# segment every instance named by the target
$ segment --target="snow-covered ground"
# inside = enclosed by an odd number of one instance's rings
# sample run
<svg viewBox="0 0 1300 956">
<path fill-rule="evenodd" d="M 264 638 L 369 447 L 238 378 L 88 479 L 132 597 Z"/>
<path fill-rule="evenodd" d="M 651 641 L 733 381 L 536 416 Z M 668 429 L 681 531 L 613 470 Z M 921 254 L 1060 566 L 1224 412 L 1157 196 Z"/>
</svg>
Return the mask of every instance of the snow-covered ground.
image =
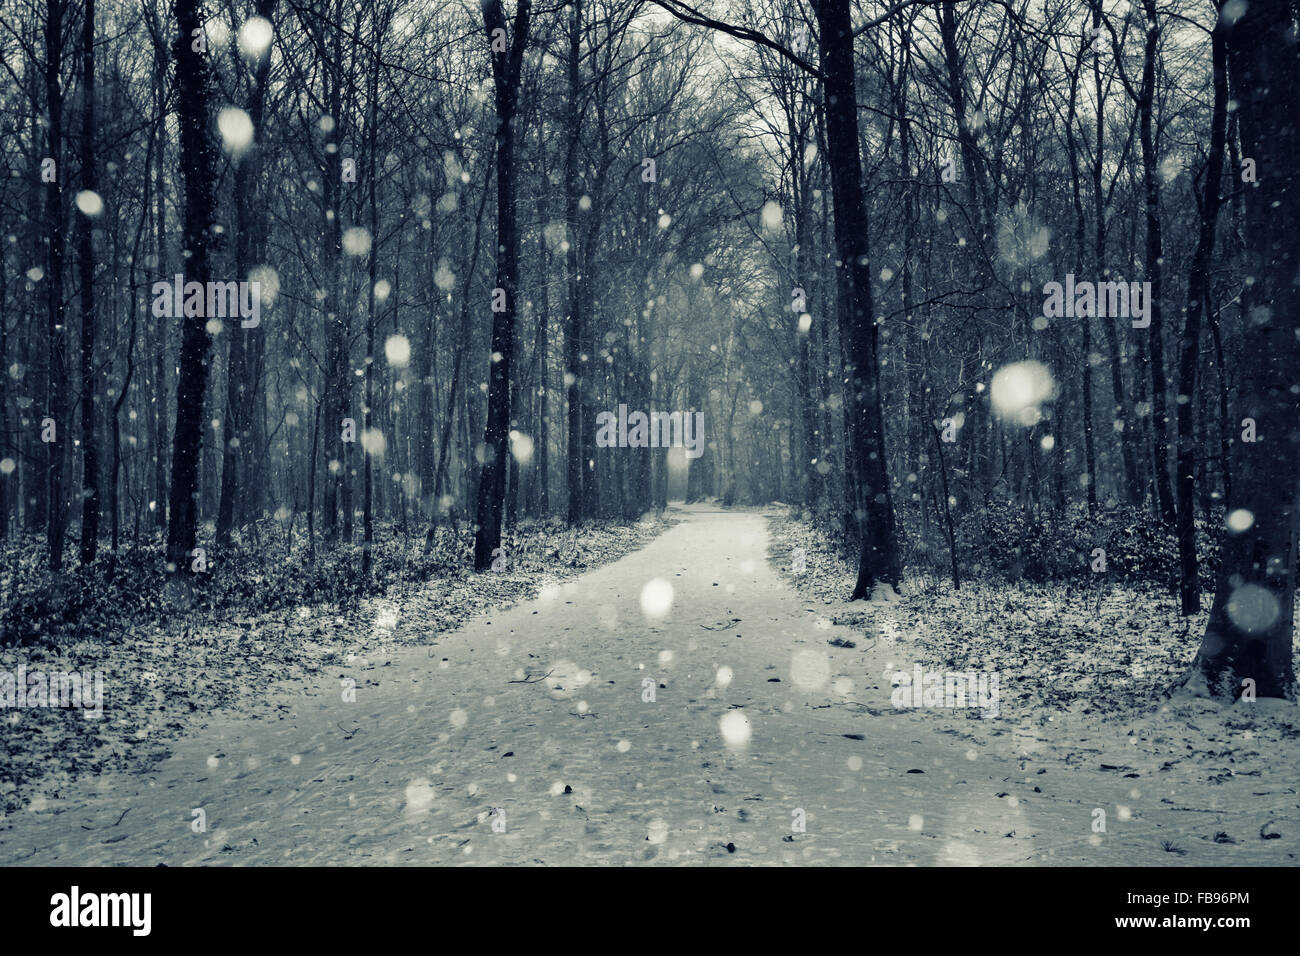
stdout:
<svg viewBox="0 0 1300 956">
<path fill-rule="evenodd" d="M 115 774 L 72 783 L 61 800 L 37 801 L 0 834 L 0 862 L 32 864 L 690 864 L 1293 864 L 1300 860 L 1300 743 L 1294 706 L 1268 701 L 1226 709 L 1193 699 L 1155 706 L 1125 727 L 1073 708 L 1056 715 L 1017 711 L 1016 696 L 1004 687 L 998 716 L 935 707 L 895 708 L 890 675 L 927 659 L 891 621 L 897 605 L 871 605 L 868 632 L 829 623 L 846 610 L 794 591 L 768 560 L 769 531 L 763 514 L 694 507 L 677 512 L 683 522 L 615 563 L 546 589 L 537 600 L 482 617 L 423 646 L 404 646 L 265 689 L 281 705 L 261 717 L 224 712 L 147 774 Z M 398 608 L 408 628 L 420 607 Z M 355 702 L 345 701 L 347 680 L 355 680 Z"/>
</svg>

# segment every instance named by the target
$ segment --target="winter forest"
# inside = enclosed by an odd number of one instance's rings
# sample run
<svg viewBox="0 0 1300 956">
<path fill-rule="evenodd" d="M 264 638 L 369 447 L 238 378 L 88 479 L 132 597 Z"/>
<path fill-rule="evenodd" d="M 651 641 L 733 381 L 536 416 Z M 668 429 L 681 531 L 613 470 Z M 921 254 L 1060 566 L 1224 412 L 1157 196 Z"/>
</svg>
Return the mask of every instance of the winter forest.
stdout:
<svg viewBox="0 0 1300 956">
<path fill-rule="evenodd" d="M 1294 609 L 1300 493 L 1300 5 L 1283 0 L 0 0 L 0 859 L 9 864 L 628 864 L 1295 864 L 1300 858 Z"/>
</svg>

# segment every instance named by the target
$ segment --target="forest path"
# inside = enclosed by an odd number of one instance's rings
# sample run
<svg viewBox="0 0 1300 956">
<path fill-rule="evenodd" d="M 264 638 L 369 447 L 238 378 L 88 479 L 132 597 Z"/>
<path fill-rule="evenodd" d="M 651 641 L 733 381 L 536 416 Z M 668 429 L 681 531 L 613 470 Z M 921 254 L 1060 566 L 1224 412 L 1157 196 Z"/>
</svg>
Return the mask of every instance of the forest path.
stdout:
<svg viewBox="0 0 1300 956">
<path fill-rule="evenodd" d="M 644 548 L 507 611 L 485 615 L 425 646 L 400 648 L 392 658 L 330 669 L 315 684 L 266 689 L 285 698 L 278 720 L 219 715 L 151 772 L 82 781 L 50 809 L 12 817 L 13 829 L 0 833 L 0 861 L 33 864 L 336 864 L 911 863 L 1132 863 L 1117 839 L 1089 847 L 1090 807 L 1120 803 L 1133 781 L 1031 766 L 1012 751 L 1015 726 L 960 711 L 894 709 L 885 671 L 899 651 L 827 622 L 828 611 L 794 592 L 767 561 L 768 525 L 761 514 L 694 507 L 675 512 L 683 520 Z M 643 614 L 643 588 L 656 578 L 672 586 L 671 609 L 655 621 Z M 723 718 L 753 731 L 748 743 L 724 740 Z M 344 702 L 340 681 L 356 679 L 356 703 Z M 191 829 L 198 807 L 206 814 L 206 832 Z M 654 681 L 655 701 L 643 700 L 646 679 Z M 836 636 L 870 647 L 833 647 Z M 1087 798 L 1054 790 L 1070 783 Z"/>
</svg>

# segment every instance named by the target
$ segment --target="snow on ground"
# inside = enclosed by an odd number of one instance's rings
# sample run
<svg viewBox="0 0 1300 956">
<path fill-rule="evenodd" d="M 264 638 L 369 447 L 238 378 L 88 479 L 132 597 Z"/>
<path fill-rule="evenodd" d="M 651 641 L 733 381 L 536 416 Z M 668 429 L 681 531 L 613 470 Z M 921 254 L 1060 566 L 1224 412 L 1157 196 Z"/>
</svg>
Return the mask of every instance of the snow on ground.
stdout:
<svg viewBox="0 0 1300 956">
<path fill-rule="evenodd" d="M 17 809 L 63 799 L 72 780 L 117 771 L 138 772 L 168 757 L 171 740 L 198 732 L 211 716 L 227 711 L 260 718 L 289 708 L 282 698 L 271 699 L 266 688 L 280 683 L 295 690 L 324 669 L 362 657 L 381 659 L 393 645 L 430 644 L 484 610 L 504 607 L 633 550 L 662 531 L 664 523 L 652 518 L 633 524 L 593 523 L 580 530 L 526 524 L 508 534 L 509 556 L 501 569 L 479 575 L 468 568 L 466 555 L 452 553 L 446 534 L 436 553 L 455 563 L 436 577 L 414 583 L 401 580 L 375 596 L 329 604 L 304 604 L 256 613 L 158 607 L 155 619 L 135 619 L 119 634 L 109 629 L 91 639 L 71 640 L 63 633 L 47 634 L 34 646 L 0 648 L 0 672 L 16 674 L 20 664 L 32 672 L 102 673 L 104 716 L 87 720 L 79 709 L 14 709 L 0 715 L 0 831 Z"/>
<path fill-rule="evenodd" d="M 263 689 L 278 706 L 255 716 L 224 712 L 147 773 L 81 780 L 58 799 L 9 817 L 13 828 L 0 834 L 0 862 L 37 864 L 700 864 L 1292 864 L 1300 857 L 1300 818 L 1294 708 L 1265 701 L 1246 711 L 1192 700 L 1150 709 L 1121 724 L 1077 707 L 1024 706 L 1014 687 L 1003 686 L 1000 713 L 893 705 L 891 673 L 930 661 L 924 616 L 908 618 L 908 603 L 840 606 L 792 588 L 768 559 L 770 538 L 765 515 L 694 507 L 677 513 L 686 520 L 618 562 L 545 589 L 535 601 L 483 615 L 431 646 L 398 646 Z M 866 626 L 834 625 L 831 619 L 861 612 Z M 356 702 L 344 701 L 346 680 L 356 683 Z M 399 608 L 405 621 L 423 612 L 415 606 Z M 1101 810 L 1106 832 L 1093 832 Z"/>
</svg>

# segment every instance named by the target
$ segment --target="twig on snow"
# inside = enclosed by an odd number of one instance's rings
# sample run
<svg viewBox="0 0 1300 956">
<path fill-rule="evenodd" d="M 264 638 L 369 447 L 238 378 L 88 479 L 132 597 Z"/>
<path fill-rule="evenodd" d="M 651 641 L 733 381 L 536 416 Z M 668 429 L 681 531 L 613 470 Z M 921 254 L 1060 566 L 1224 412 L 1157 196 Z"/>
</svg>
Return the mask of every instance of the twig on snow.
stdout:
<svg viewBox="0 0 1300 956">
<path fill-rule="evenodd" d="M 108 827 L 98 828 L 82 825 L 81 828 L 85 830 L 106 829 L 119 825 L 131 808 L 129 807 L 125 809 L 119 817 L 116 822 Z"/>
<path fill-rule="evenodd" d="M 703 624 L 699 625 L 701 628 L 712 631 L 728 629 L 735 626 L 735 624 L 740 622 L 741 619 L 734 619 L 729 623 L 717 627 L 713 627 Z"/>
<path fill-rule="evenodd" d="M 553 668 L 552 670 L 541 676 L 533 679 L 510 680 L 506 682 L 509 684 L 529 684 L 539 682 L 550 676 L 554 672 Z"/>
</svg>

